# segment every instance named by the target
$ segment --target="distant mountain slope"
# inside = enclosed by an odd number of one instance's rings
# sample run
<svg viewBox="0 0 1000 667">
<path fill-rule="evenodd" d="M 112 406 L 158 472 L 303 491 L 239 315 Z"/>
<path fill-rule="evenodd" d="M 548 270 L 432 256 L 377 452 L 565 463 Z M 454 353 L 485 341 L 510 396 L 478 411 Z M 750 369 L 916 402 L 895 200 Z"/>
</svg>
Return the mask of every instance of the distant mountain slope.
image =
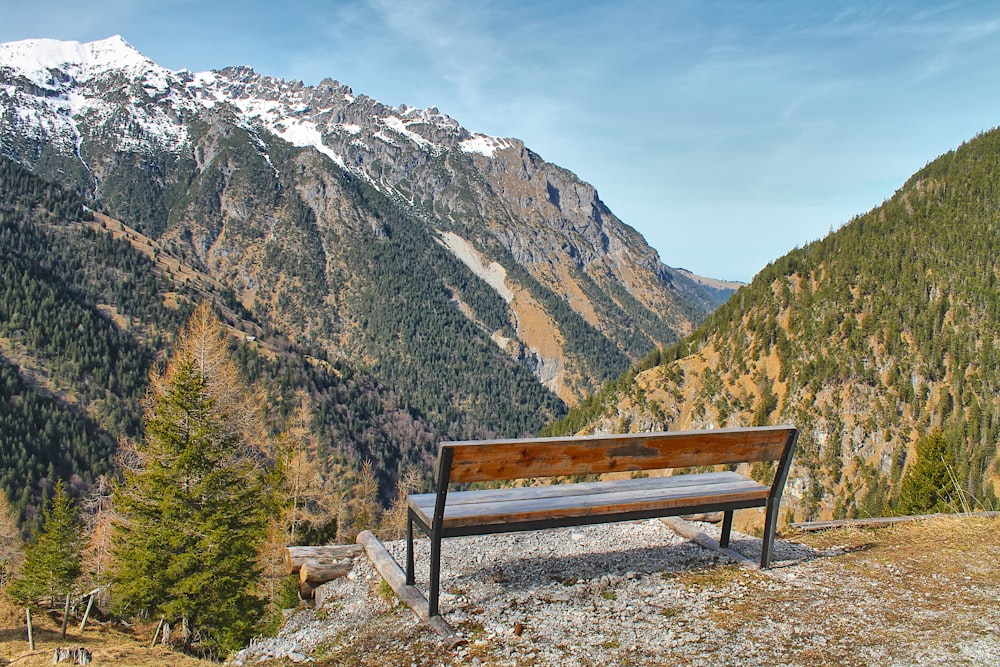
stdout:
<svg viewBox="0 0 1000 667">
<path fill-rule="evenodd" d="M 315 86 L 266 77 L 241 66 L 201 74 L 160 68 L 118 37 L 88 44 L 35 40 L 0 45 L 0 152 L 41 175 L 69 186 L 224 286 L 261 322 L 281 329 L 299 343 L 320 346 L 332 356 L 370 364 L 382 382 L 395 384 L 451 435 L 528 432 L 561 413 L 562 405 L 531 386 L 535 380 L 571 404 L 653 349 L 687 333 L 731 293 L 663 265 L 640 235 L 612 215 L 591 186 L 533 153 L 519 141 L 475 134 L 435 109 L 391 108 L 328 79 Z"/>
<path fill-rule="evenodd" d="M 343 361 L 327 361 L 322 350 L 296 346 L 277 330 L 261 328 L 233 297 L 231 291 L 186 264 L 161 245 L 113 219 L 87 211 L 80 196 L 46 182 L 14 163 L 0 158 L 0 486 L 27 522 L 33 521 L 43 489 L 59 477 L 83 492 L 98 475 L 112 472 L 117 439 L 141 436 L 142 400 L 150 368 L 186 320 L 193 304 L 207 299 L 217 304 L 233 335 L 233 353 L 267 409 L 266 423 L 273 435 L 287 428 L 298 406 L 307 403 L 311 449 L 327 474 L 357 469 L 365 459 L 375 463 L 384 496 L 392 493 L 397 475 L 410 465 L 429 471 L 442 432 L 401 394 L 380 384 L 370 372 Z"/>
<path fill-rule="evenodd" d="M 997 443 L 1000 438 L 1000 268 L 1000 130 L 981 135 L 925 166 L 881 206 L 853 220 L 824 239 L 792 252 L 771 264 L 685 340 L 628 374 L 555 428 L 611 431 L 702 427 L 791 422 L 803 431 L 788 494 L 795 518 L 880 514 L 888 511 L 905 468 L 913 462 L 916 440 L 936 429 L 943 431 L 954 464 L 950 472 L 963 500 L 971 505 L 995 503 L 998 482 Z"/>
</svg>

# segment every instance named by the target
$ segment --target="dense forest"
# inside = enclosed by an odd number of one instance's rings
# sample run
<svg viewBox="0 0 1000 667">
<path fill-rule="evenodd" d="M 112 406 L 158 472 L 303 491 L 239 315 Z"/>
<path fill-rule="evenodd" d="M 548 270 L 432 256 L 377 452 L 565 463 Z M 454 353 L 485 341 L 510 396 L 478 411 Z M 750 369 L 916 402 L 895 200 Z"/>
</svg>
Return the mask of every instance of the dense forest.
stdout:
<svg viewBox="0 0 1000 667">
<path fill-rule="evenodd" d="M 563 415 L 565 408 L 561 401 L 538 382 L 527 367 L 505 353 L 489 337 L 496 330 L 514 338 L 502 298 L 481 279 L 471 274 L 459 260 L 436 242 L 427 227 L 361 180 L 345 176 L 342 181 L 345 194 L 377 219 L 377 225 L 340 240 L 345 245 L 346 264 L 359 288 L 343 295 L 344 310 L 357 322 L 363 354 L 377 360 L 371 368 L 382 384 L 399 392 L 426 418 L 440 425 L 449 440 L 535 433 L 547 421 Z M 588 326 L 592 345 L 605 345 L 624 368 L 628 363 L 610 341 Z M 451 302 L 457 295 L 475 313 L 475 323 Z"/>
<path fill-rule="evenodd" d="M 112 473 L 117 441 L 142 436 L 142 402 L 151 368 L 168 352 L 174 335 L 189 315 L 195 302 L 206 298 L 215 302 L 234 330 L 257 334 L 230 338 L 235 360 L 266 400 L 268 430 L 273 436 L 284 430 L 302 394 L 312 410 L 309 427 L 316 443 L 314 453 L 328 469 L 360 470 L 364 461 L 375 462 L 384 502 L 392 496 L 398 476 L 411 465 L 428 471 L 441 431 L 371 374 L 342 361 L 328 362 L 322 349 L 299 348 L 277 331 L 260 327 L 226 289 L 214 294 L 157 268 L 149 253 L 101 228 L 81 198 L 41 179 L 8 160 L 0 163 L 0 394 L 6 408 L 0 412 L 0 485 L 27 528 L 36 524 L 41 500 L 57 479 L 73 480 L 73 493 L 84 494 L 97 476 Z"/>
<path fill-rule="evenodd" d="M 141 430 L 141 402 L 155 345 L 163 343 L 162 333 L 177 326 L 185 313 L 164 310 L 150 262 L 127 243 L 90 230 L 84 223 L 92 218 L 81 199 L 35 177 L 14 163 L 0 160 L 0 348 L 4 394 L 8 408 L 3 411 L 0 450 L 4 462 L 2 488 L 21 513 L 36 505 L 44 487 L 59 478 L 77 477 L 85 483 L 109 470 L 117 437 L 136 437 Z M 97 306 L 111 306 L 123 316 L 141 318 L 151 324 L 147 345 L 116 327 Z"/>
<path fill-rule="evenodd" d="M 1000 130 L 982 134 L 924 167 L 882 205 L 852 220 L 826 238 L 793 251 L 769 265 L 689 337 L 648 359 L 549 429 L 552 433 L 590 428 L 692 427 L 789 422 L 803 430 L 791 489 L 797 518 L 882 515 L 898 509 L 904 472 L 914 465 L 925 440 L 943 443 L 938 449 L 948 461 L 947 492 L 951 508 L 994 506 L 1000 420 L 998 350 L 1000 343 L 1000 281 L 996 259 L 1000 251 L 1000 190 Z"/>
</svg>

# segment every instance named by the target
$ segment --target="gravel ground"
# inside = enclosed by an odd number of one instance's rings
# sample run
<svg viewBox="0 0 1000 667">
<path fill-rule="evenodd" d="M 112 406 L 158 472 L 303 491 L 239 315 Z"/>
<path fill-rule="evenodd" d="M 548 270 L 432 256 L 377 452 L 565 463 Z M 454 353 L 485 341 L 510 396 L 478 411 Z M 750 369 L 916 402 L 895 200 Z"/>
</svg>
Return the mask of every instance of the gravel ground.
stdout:
<svg viewBox="0 0 1000 667">
<path fill-rule="evenodd" d="M 312 663 L 323 665 L 535 665 L 539 666 L 682 665 L 1000 665 L 1000 585 L 992 574 L 986 584 L 972 585 L 957 575 L 929 588 L 907 585 L 907 567 L 865 554 L 871 544 L 835 545 L 821 550 L 783 540 L 775 544 L 776 569 L 765 572 L 739 568 L 720 555 L 681 538 L 658 520 L 445 540 L 442 561 L 442 614 L 469 642 L 451 652 L 381 585 L 381 577 L 362 556 L 349 577 L 322 586 L 323 606 L 294 612 L 279 636 L 248 647 L 233 659 L 232 665 Z M 735 533 L 730 547 L 753 560 L 759 555 L 760 540 Z M 417 541 L 418 587 L 426 586 L 429 544 L 426 539 Z M 405 543 L 385 544 L 398 563 L 405 563 Z M 711 536 L 719 534 L 715 525 L 697 524 Z"/>
</svg>

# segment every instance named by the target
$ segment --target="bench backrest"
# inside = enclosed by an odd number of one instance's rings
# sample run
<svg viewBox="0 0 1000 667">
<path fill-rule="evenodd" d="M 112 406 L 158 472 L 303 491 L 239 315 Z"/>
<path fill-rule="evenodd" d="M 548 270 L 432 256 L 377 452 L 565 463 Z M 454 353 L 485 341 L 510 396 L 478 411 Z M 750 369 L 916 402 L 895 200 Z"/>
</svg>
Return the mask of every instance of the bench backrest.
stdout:
<svg viewBox="0 0 1000 667">
<path fill-rule="evenodd" d="M 446 442 L 441 444 L 439 454 L 439 480 L 454 483 L 620 472 L 778 460 L 787 468 L 796 439 L 796 428 L 789 426 L 777 426 L 689 431 L 477 441 Z"/>
</svg>

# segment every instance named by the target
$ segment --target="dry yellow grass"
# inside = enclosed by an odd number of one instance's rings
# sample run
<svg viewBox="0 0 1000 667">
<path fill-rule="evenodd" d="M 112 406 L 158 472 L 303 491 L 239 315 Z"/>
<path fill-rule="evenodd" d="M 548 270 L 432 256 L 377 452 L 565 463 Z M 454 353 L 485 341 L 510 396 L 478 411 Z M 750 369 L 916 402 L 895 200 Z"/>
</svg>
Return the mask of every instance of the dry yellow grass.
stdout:
<svg viewBox="0 0 1000 667">
<path fill-rule="evenodd" d="M 733 632 L 759 633 L 762 650 L 777 660 L 794 654 L 797 662 L 820 665 L 866 665 L 887 646 L 917 646 L 913 651 L 947 664 L 967 664 L 961 653 L 964 647 L 993 639 L 1000 627 L 1000 520 L 976 518 L 938 518 L 872 530 L 841 529 L 799 537 L 801 543 L 820 549 L 842 548 L 845 553 L 788 570 L 798 581 L 796 586 L 775 588 L 757 586 L 756 594 L 716 612 L 713 619 L 718 626 Z M 825 636 L 822 648 L 797 649 L 805 634 Z M 699 585 L 697 575 L 692 578 L 691 585 Z"/>
<path fill-rule="evenodd" d="M 28 644 L 24 608 L 17 605 L 4 594 L 0 594 L 0 664 L 21 667 L 39 667 L 51 664 L 56 647 L 84 647 L 92 652 L 94 665 L 114 665 L 133 667 L 203 667 L 217 663 L 192 658 L 175 652 L 161 645 L 149 649 L 149 643 L 155 626 L 130 629 L 111 623 L 100 624 L 89 622 L 83 633 L 78 632 L 80 619 L 70 619 L 65 640 L 61 635 L 61 611 L 48 613 L 36 611 L 32 615 L 32 621 L 35 650 L 30 650 Z"/>
</svg>

